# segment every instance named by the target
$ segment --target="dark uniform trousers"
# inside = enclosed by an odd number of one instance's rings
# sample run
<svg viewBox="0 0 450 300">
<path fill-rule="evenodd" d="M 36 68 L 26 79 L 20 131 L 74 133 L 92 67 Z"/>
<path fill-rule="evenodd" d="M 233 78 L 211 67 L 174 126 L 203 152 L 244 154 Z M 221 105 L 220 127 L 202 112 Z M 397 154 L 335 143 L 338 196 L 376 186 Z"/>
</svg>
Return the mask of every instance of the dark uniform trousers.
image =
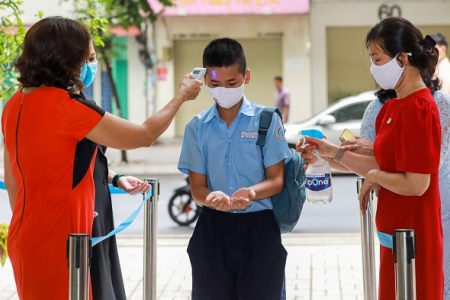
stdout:
<svg viewBox="0 0 450 300">
<path fill-rule="evenodd" d="M 281 242 L 281 234 L 272 210 L 266 210 L 248 213 L 226 213 L 207 208 L 203 208 L 188 246 L 188 252 L 192 268 L 192 300 L 280 300 L 284 291 L 284 276 L 287 253 Z"/>
</svg>

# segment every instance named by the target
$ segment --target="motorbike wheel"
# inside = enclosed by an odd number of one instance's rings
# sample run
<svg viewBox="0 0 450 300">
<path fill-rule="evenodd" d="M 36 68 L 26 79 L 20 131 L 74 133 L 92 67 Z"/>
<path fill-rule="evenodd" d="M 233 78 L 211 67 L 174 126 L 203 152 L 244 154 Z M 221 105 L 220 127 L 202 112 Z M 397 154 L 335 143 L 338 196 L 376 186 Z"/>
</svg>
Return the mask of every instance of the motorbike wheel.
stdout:
<svg viewBox="0 0 450 300">
<path fill-rule="evenodd" d="M 198 206 L 192 198 L 190 193 L 181 191 L 177 191 L 169 200 L 168 208 L 169 214 L 172 220 L 181 226 L 187 226 L 195 222 L 199 215 L 201 211 L 201 207 Z"/>
</svg>

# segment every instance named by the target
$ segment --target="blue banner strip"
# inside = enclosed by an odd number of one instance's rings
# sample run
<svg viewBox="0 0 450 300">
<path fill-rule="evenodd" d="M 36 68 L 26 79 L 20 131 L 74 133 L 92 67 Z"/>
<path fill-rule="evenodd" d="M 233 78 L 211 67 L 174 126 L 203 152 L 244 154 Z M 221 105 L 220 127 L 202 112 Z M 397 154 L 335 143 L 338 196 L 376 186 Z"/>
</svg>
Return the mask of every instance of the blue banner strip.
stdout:
<svg viewBox="0 0 450 300">
<path fill-rule="evenodd" d="M 109 233 L 107 235 L 99 237 L 95 237 L 91 238 L 92 243 L 92 247 L 99 243 L 100 242 L 122 231 L 128 227 L 136 218 L 145 202 L 153 195 L 152 190 L 150 186 L 150 190 L 147 193 L 147 195 L 136 210 L 119 225 Z"/>
<path fill-rule="evenodd" d="M 385 247 L 392 249 L 393 247 L 393 236 L 379 231 L 377 231 L 377 234 L 380 244 Z M 368 209 L 371 214 L 372 214 L 371 207 L 370 203 L 368 203 Z"/>
<path fill-rule="evenodd" d="M 393 247 L 393 236 L 379 231 L 377 231 L 378 238 L 380 242 L 381 245 L 388 248 L 392 249 Z"/>
<path fill-rule="evenodd" d="M 109 184 L 109 190 L 111 194 L 126 194 L 127 192 L 119 188 L 114 187 L 112 184 Z"/>
</svg>

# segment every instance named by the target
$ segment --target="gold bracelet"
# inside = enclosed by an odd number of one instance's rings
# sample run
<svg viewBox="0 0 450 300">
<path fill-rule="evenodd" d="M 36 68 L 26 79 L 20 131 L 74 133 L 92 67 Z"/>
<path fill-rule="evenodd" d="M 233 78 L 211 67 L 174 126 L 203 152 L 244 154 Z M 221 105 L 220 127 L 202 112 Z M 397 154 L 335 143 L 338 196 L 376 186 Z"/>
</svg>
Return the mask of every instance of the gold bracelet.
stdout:
<svg viewBox="0 0 450 300">
<path fill-rule="evenodd" d="M 339 149 L 336 155 L 332 158 L 335 162 L 339 162 L 342 158 L 345 152 L 339 147 Z"/>
</svg>

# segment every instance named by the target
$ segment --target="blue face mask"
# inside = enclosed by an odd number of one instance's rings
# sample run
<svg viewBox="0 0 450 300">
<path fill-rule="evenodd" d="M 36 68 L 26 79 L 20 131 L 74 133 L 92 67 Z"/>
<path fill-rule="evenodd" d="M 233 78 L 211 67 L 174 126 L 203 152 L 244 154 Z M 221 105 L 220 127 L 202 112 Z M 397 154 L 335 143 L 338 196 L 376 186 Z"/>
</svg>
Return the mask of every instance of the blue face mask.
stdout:
<svg viewBox="0 0 450 300">
<path fill-rule="evenodd" d="M 97 71 L 97 67 L 98 61 L 94 61 L 94 62 L 87 63 L 83 63 L 82 67 L 81 65 L 81 70 L 79 79 L 83 82 L 84 88 L 86 88 L 92 84 L 94 80 Z"/>
</svg>

